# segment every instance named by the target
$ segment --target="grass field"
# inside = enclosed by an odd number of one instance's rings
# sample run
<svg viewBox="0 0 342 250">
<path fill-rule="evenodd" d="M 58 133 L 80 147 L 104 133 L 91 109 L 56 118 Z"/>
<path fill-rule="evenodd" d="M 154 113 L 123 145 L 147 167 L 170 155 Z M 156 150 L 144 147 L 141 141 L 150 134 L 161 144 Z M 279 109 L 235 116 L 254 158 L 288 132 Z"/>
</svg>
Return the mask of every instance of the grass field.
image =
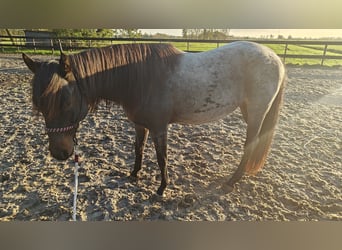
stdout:
<svg viewBox="0 0 342 250">
<path fill-rule="evenodd" d="M 322 55 L 325 47 L 324 45 L 309 45 L 305 46 L 289 44 L 287 48 L 286 55 Z M 211 43 L 191 42 L 189 43 L 185 42 L 171 42 L 174 46 L 181 50 L 188 51 L 197 52 L 210 50 L 226 44 L 222 43 Z M 47 50 L 39 50 L 29 49 L 17 47 L 13 47 L 1 46 L 6 41 L 0 41 L 0 52 L 5 53 L 19 53 L 24 52 L 30 54 L 59 54 L 58 49 L 57 51 Z M 285 62 L 286 64 L 301 65 L 321 65 L 321 59 L 291 58 L 286 58 Z M 127 41 L 115 41 L 111 42 L 107 41 L 97 41 L 95 42 L 88 43 L 83 42 L 83 46 L 98 47 L 114 44 L 127 43 Z M 326 55 L 331 55 L 342 56 L 342 45 L 329 45 L 327 50 Z M 279 55 L 284 54 L 285 50 L 285 44 L 264 44 L 273 50 Z M 324 62 L 324 66 L 342 66 L 342 60 L 326 59 Z M 70 53 L 74 53 L 79 51 L 72 50 L 74 51 L 69 51 Z M 7 40 L 6 43 L 10 43 Z"/>
</svg>

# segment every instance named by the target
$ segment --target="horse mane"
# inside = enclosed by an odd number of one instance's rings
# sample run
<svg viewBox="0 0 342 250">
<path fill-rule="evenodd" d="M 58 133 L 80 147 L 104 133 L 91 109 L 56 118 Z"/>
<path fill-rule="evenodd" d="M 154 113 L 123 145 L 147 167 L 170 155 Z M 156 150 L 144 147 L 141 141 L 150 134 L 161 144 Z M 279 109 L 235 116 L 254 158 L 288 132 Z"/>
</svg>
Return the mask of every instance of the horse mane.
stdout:
<svg viewBox="0 0 342 250">
<path fill-rule="evenodd" d="M 33 110 L 36 115 L 38 115 L 39 111 L 44 112 L 49 120 L 50 119 L 60 112 L 60 104 L 62 100 L 62 92 L 61 90 L 65 83 L 60 81 L 61 77 L 58 73 L 59 71 L 59 64 L 55 61 L 49 61 L 47 62 L 42 62 L 41 66 L 43 69 L 39 71 L 39 75 L 35 75 L 32 81 L 33 82 L 32 93 Z"/>
<path fill-rule="evenodd" d="M 179 54 L 184 53 L 169 44 L 120 44 L 106 47 L 90 49 L 77 54 L 69 55 L 71 69 L 81 90 L 83 95 L 87 98 L 91 110 L 95 110 L 99 102 L 103 99 L 121 104 L 135 100 L 140 100 L 143 98 L 148 98 L 149 91 L 153 88 L 153 84 L 158 84 L 166 78 L 165 73 L 169 72 L 176 63 Z M 109 94 L 113 95 L 112 99 L 106 98 Z"/>
</svg>

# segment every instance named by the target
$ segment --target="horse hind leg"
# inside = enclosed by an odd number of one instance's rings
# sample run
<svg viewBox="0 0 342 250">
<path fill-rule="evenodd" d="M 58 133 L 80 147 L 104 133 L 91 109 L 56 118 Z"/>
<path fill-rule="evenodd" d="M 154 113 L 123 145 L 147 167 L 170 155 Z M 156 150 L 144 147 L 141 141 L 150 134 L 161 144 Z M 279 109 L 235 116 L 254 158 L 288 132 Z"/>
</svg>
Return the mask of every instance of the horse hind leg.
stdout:
<svg viewBox="0 0 342 250">
<path fill-rule="evenodd" d="M 253 124 L 248 124 L 247 131 L 247 136 L 245 141 L 244 152 L 243 156 L 237 169 L 227 183 L 224 183 L 222 187 L 225 192 L 230 192 L 233 190 L 234 184 L 240 180 L 246 171 L 247 169 L 251 168 L 251 165 L 255 164 L 255 160 L 253 158 L 254 151 L 255 151 L 259 144 L 259 137 L 258 135 L 261 128 L 263 117 L 260 117 L 259 121 L 257 123 L 255 120 Z"/>
<path fill-rule="evenodd" d="M 245 172 L 249 174 L 255 174 L 262 168 L 266 160 L 271 144 L 278 119 L 283 97 L 284 83 L 283 83 L 274 100 L 269 104 L 265 104 L 263 109 L 257 110 L 256 105 L 251 105 L 248 109 L 245 105 L 240 107 L 243 114 L 243 116 L 247 123 L 247 137 L 245 143 L 243 156 L 237 170 L 235 172 L 229 181 L 223 185 L 224 191 L 228 192 L 233 190 L 234 184 L 241 179 Z"/>
</svg>

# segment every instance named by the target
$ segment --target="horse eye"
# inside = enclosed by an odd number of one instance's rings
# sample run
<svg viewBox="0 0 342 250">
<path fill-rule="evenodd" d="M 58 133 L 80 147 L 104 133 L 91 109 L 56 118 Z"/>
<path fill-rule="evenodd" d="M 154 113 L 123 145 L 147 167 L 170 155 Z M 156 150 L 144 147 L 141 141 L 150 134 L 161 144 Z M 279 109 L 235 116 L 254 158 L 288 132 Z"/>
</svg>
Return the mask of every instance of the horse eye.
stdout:
<svg viewBox="0 0 342 250">
<path fill-rule="evenodd" d="M 72 104 L 72 93 L 69 88 L 64 88 L 61 96 L 61 108 L 64 109 L 68 109 Z"/>
<path fill-rule="evenodd" d="M 68 109 L 72 104 L 72 102 L 70 98 L 66 98 L 68 99 L 64 99 L 61 103 L 62 107 L 62 109 Z"/>
</svg>

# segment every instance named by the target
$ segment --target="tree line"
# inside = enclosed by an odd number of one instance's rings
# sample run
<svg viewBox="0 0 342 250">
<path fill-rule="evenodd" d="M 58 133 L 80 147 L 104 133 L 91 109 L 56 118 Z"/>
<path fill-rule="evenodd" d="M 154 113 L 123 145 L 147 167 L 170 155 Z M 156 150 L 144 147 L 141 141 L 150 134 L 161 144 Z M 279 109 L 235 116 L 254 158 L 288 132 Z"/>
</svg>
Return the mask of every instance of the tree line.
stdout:
<svg viewBox="0 0 342 250">
<path fill-rule="evenodd" d="M 157 38 L 166 38 L 170 37 L 170 35 L 159 33 L 151 35 L 147 34 L 143 34 L 140 29 L 34 29 L 31 31 L 41 31 L 50 32 L 54 33 L 57 37 L 94 37 L 111 38 L 115 37 L 136 38 L 146 38 L 150 37 Z M 192 39 L 227 39 L 229 36 L 229 29 L 182 29 L 182 37 Z M 24 36 L 25 34 L 23 29 L 0 29 L 0 35 L 18 36 Z"/>
<path fill-rule="evenodd" d="M 229 35 L 230 29 L 184 29 L 183 28 L 182 33 L 183 38 L 196 39 L 211 40 L 215 40 L 215 39 L 219 40 L 228 39 L 229 37 Z"/>
<path fill-rule="evenodd" d="M 140 29 L 32 29 L 32 31 L 39 31 L 50 32 L 54 34 L 58 37 L 97 37 L 108 38 L 119 37 L 138 38 L 142 36 Z M 24 29 L 0 29 L 0 35 L 17 36 L 24 36 L 25 34 Z"/>
</svg>

